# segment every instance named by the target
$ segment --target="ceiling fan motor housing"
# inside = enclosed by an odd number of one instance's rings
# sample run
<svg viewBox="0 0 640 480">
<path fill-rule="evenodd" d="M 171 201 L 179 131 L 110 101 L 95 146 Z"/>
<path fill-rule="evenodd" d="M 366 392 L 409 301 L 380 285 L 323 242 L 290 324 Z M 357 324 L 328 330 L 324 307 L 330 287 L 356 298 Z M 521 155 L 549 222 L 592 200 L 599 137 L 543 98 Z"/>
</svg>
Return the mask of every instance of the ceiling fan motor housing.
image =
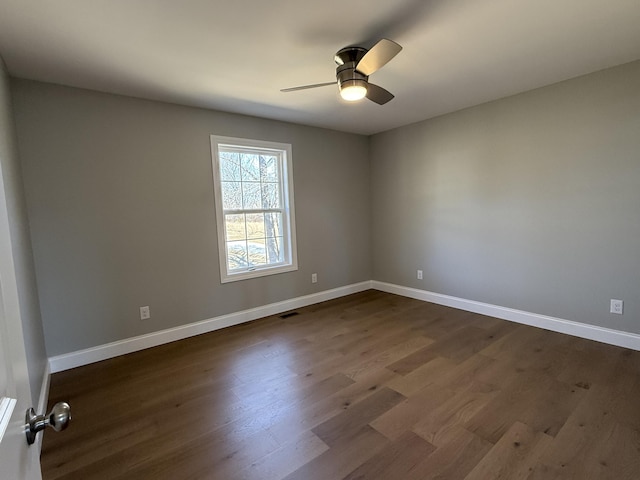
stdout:
<svg viewBox="0 0 640 480">
<path fill-rule="evenodd" d="M 367 53 L 366 49 L 359 47 L 346 47 L 337 52 L 334 59 L 337 64 L 336 74 L 338 83 L 340 90 L 347 87 L 354 86 L 359 86 L 367 88 L 368 82 L 368 76 L 361 73 L 356 70 L 356 66 L 363 57 Z"/>
</svg>

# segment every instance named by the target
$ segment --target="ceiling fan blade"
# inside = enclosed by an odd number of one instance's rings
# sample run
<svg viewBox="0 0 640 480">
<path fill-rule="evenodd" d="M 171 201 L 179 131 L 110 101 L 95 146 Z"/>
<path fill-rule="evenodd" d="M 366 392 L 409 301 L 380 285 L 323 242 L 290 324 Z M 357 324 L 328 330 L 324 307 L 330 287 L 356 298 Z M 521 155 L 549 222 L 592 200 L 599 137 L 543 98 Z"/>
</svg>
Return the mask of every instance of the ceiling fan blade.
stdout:
<svg viewBox="0 0 640 480">
<path fill-rule="evenodd" d="M 338 81 L 333 81 L 335 82 L 330 82 L 301 86 L 282 89 L 279 91 L 284 92 L 289 92 L 308 89 L 316 88 L 331 85 L 336 85 Z"/>
<path fill-rule="evenodd" d="M 395 96 L 385 89 L 377 85 L 369 83 L 367 88 L 367 92 L 366 97 L 370 100 L 380 105 L 384 105 L 395 97 Z"/>
<path fill-rule="evenodd" d="M 387 63 L 401 51 L 402 47 L 397 43 L 387 39 L 382 39 L 373 46 L 363 57 L 356 66 L 356 70 L 364 75 L 369 76 Z"/>
</svg>

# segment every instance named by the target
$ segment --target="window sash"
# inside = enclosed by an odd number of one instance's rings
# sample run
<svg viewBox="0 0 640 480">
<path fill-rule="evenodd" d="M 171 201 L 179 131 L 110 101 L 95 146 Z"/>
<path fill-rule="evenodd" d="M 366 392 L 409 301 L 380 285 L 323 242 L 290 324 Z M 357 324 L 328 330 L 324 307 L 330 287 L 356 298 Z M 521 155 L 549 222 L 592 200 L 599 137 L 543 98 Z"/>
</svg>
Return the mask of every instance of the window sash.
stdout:
<svg viewBox="0 0 640 480">
<path fill-rule="evenodd" d="M 295 220 L 293 208 L 293 186 L 291 168 L 291 145 L 214 136 L 211 137 L 214 184 L 218 230 L 221 277 L 223 283 L 236 280 L 297 270 L 297 254 L 295 240 Z M 277 181 L 263 181 L 262 172 L 259 180 L 255 182 L 243 180 L 241 170 L 239 183 L 257 183 L 261 185 L 269 184 L 278 185 L 279 207 L 255 208 L 224 208 L 222 201 L 223 182 L 236 180 L 222 180 L 223 176 L 221 169 L 221 155 L 227 153 L 261 155 L 275 157 L 277 164 Z M 246 216 L 244 220 L 244 238 L 229 239 L 227 228 L 227 215 L 271 214 L 271 213 L 280 214 L 279 235 L 267 236 L 266 230 L 264 237 L 248 238 Z M 231 269 L 230 245 L 233 241 L 240 250 L 239 261 L 250 261 L 250 256 L 266 263 L 252 264 Z M 276 238 L 279 249 L 272 255 L 278 255 L 281 262 L 270 256 L 268 241 Z M 261 241 L 264 245 L 264 252 L 250 253 L 251 245 L 255 248 Z M 241 205 L 245 204 L 241 190 Z M 241 250 L 242 241 L 245 245 L 243 253 Z"/>
</svg>

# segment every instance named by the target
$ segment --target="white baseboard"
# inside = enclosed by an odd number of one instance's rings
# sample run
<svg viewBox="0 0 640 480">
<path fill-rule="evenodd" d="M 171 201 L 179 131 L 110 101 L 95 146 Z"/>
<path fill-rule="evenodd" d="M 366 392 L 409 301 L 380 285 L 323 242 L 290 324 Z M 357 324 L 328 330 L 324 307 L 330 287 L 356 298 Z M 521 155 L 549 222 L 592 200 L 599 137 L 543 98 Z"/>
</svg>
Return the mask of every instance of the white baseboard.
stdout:
<svg viewBox="0 0 640 480">
<path fill-rule="evenodd" d="M 382 291 L 498 318 L 605 343 L 640 351 L 640 335 L 523 311 L 455 297 L 378 281 L 366 281 L 359 283 L 266 305 L 144 335 L 134 337 L 94 347 L 49 358 L 49 365 L 43 384 L 39 405 L 39 411 L 46 410 L 47 397 L 44 392 L 48 395 L 50 374 L 81 366 L 212 331 L 348 295 L 373 288 Z"/>
<path fill-rule="evenodd" d="M 130 338 L 78 351 L 60 355 L 49 358 L 50 373 L 54 373 L 100 361 L 182 339 L 284 312 L 359 292 L 371 289 L 371 281 L 367 281 L 291 299 L 217 317 L 177 327 Z"/>
<path fill-rule="evenodd" d="M 640 351 L 640 335 L 572 321 L 523 311 L 460 298 L 402 286 L 376 281 L 371 281 L 371 288 L 382 291 L 468 311 L 515 322 L 600 342 Z"/>
</svg>

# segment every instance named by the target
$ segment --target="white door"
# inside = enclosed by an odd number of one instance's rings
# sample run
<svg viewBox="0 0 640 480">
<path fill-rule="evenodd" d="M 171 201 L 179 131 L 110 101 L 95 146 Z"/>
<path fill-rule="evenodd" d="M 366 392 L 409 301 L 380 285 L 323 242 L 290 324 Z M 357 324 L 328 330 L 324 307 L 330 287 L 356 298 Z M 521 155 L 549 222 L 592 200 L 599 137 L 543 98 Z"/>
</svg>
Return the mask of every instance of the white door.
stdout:
<svg viewBox="0 0 640 480">
<path fill-rule="evenodd" d="M 12 413 L 1 426 L 6 428 L 0 442 L 0 479 L 5 480 L 42 480 L 39 459 L 39 441 L 28 447 L 24 428 L 26 410 L 33 406 L 30 390 L 22 325 L 18 307 L 19 303 L 11 243 L 3 182 L 0 173 L 0 397 L 16 400 Z M 8 403 L 2 401 L 0 405 Z"/>
</svg>

